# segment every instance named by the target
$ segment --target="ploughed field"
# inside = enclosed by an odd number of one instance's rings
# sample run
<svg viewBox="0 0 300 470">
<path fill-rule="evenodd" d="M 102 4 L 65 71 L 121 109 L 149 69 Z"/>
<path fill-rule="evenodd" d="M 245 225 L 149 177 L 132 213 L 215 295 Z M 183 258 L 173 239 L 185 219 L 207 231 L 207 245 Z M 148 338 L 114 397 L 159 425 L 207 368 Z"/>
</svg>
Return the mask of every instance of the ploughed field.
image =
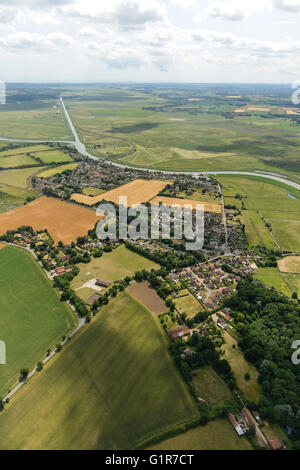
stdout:
<svg viewBox="0 0 300 470">
<path fill-rule="evenodd" d="M 167 308 L 163 301 L 158 295 L 155 290 L 151 287 L 147 281 L 141 281 L 143 282 L 138 282 L 134 284 L 128 288 L 128 292 L 140 302 L 144 304 L 152 313 L 157 314 L 161 313 L 166 312 Z"/>
<path fill-rule="evenodd" d="M 162 432 L 194 419 L 197 414 L 197 408 L 167 352 L 167 342 L 157 321 L 151 313 L 124 291 L 102 309 L 94 321 L 82 331 L 78 337 L 74 337 L 61 354 L 27 384 L 18 398 L 10 403 L 0 415 L 0 449 L 129 449 Z"/>
<path fill-rule="evenodd" d="M 1 365 L 0 384 L 0 397 L 4 396 L 18 380 L 19 373 L 21 368 L 33 368 L 45 355 L 49 347 L 55 346 L 69 331 L 75 327 L 76 320 L 71 310 L 65 304 L 61 303 L 57 294 L 41 268 L 28 252 L 22 249 L 1 244 L 0 253 L 0 339 L 6 343 L 6 365 Z"/>
</svg>

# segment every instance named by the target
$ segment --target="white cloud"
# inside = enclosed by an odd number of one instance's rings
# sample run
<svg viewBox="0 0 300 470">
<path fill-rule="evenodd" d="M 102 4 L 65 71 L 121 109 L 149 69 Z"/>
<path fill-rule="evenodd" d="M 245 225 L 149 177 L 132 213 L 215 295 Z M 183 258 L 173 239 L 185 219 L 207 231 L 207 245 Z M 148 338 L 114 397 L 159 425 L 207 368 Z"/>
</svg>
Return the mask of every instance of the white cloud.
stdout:
<svg viewBox="0 0 300 470">
<path fill-rule="evenodd" d="M 121 0 L 123 1 L 110 0 L 110 3 L 105 2 L 105 4 L 97 2 L 79 2 L 73 5 L 63 7 L 59 9 L 60 13 L 66 16 L 76 18 L 82 21 L 87 21 L 92 23 L 116 25 L 125 30 L 134 29 L 145 25 L 149 23 L 159 22 L 164 20 L 166 13 L 165 7 L 155 0 Z"/>
<path fill-rule="evenodd" d="M 229 0 L 217 1 L 213 0 L 197 17 L 198 21 L 202 21 L 206 18 L 218 19 L 232 21 L 240 21 L 258 12 L 270 11 L 272 6 L 272 0 Z"/>
<path fill-rule="evenodd" d="M 97 36 L 97 32 L 94 28 L 88 27 L 84 27 L 80 29 L 79 29 L 78 33 L 82 36 L 92 37 L 93 36 Z"/>
<path fill-rule="evenodd" d="M 227 49 L 227 52 L 231 51 L 247 53 L 249 57 L 260 58 L 258 57 L 273 58 L 288 57 L 292 55 L 298 56 L 300 49 L 300 40 L 271 41 L 245 37 L 239 37 L 230 33 L 221 33 L 217 31 L 205 30 L 198 30 L 192 34 L 192 38 L 196 41 L 201 43 L 205 42 L 213 47 Z"/>
<path fill-rule="evenodd" d="M 300 1 L 298 0 L 273 0 L 273 3 L 274 7 L 280 10 L 287 12 L 295 13 L 300 12 Z"/>
<path fill-rule="evenodd" d="M 66 4 L 72 3 L 75 1 L 73 0 L 0 0 L 0 5 L 8 5 L 12 6 L 13 5 L 25 7 L 36 7 L 40 8 L 47 7 L 53 7 L 60 6 Z"/>
<path fill-rule="evenodd" d="M 12 33 L 0 38 L 0 47 L 2 48 L 20 50 L 28 50 L 28 49 L 37 51 L 42 50 L 53 50 L 61 48 L 63 46 L 70 46 L 73 42 L 71 38 L 63 33 L 59 32 L 53 33 L 47 35 L 43 35 L 38 33 L 24 32 L 15 32 L 17 33 Z"/>
<path fill-rule="evenodd" d="M 207 16 L 213 18 L 219 18 L 227 20 L 235 21 L 239 21 L 245 18 L 246 14 L 246 10 L 237 5 L 234 5 L 217 3 L 210 6 L 206 9 L 205 14 Z"/>
<path fill-rule="evenodd" d="M 111 43 L 103 45 L 103 44 L 94 41 L 87 43 L 83 44 L 83 48 L 86 50 L 89 55 L 100 60 L 106 64 L 111 68 L 122 69 L 130 67 L 140 67 L 148 62 L 143 58 L 143 54 L 140 54 L 132 51 L 132 49 L 128 47 L 123 43 L 126 41 L 122 40 L 115 40 Z"/>
<path fill-rule="evenodd" d="M 18 24 L 26 24 L 30 27 L 34 24 L 40 25 L 43 24 L 53 25 L 54 24 L 59 24 L 59 22 L 52 12 L 48 12 L 46 17 L 42 12 L 25 8 L 12 8 L 11 6 L 7 7 L 6 6 L 2 7 L 0 5 L 0 24 Z"/>
</svg>

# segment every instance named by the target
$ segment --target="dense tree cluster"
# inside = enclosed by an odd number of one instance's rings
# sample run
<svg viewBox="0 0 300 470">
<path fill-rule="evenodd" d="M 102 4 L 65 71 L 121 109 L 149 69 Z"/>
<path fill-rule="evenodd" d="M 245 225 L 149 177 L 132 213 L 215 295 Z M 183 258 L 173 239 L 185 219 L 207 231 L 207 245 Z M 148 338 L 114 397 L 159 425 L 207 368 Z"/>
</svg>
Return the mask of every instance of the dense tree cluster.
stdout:
<svg viewBox="0 0 300 470">
<path fill-rule="evenodd" d="M 226 305 L 232 309 L 232 315 L 238 323 L 238 327 L 241 337 L 239 344 L 244 353 L 246 359 L 255 364 L 260 373 L 259 379 L 262 389 L 262 394 L 259 405 L 261 415 L 269 419 L 274 419 L 284 425 L 289 425 L 293 430 L 294 438 L 300 439 L 300 366 L 294 365 L 292 361 L 292 343 L 300 338 L 300 308 L 295 302 L 271 289 L 267 288 L 257 281 L 247 278 L 238 284 L 236 294 L 226 301 Z"/>
</svg>

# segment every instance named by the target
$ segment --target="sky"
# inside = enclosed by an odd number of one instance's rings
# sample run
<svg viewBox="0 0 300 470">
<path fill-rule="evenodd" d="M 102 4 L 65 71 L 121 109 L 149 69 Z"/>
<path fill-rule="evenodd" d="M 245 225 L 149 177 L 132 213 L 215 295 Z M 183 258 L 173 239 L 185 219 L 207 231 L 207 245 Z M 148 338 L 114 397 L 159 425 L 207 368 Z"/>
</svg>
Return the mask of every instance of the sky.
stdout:
<svg viewBox="0 0 300 470">
<path fill-rule="evenodd" d="M 0 0 L 0 80 L 10 82 L 163 82 L 221 83 L 289 83 L 300 79 L 300 0 L 71 0 Z"/>
</svg>

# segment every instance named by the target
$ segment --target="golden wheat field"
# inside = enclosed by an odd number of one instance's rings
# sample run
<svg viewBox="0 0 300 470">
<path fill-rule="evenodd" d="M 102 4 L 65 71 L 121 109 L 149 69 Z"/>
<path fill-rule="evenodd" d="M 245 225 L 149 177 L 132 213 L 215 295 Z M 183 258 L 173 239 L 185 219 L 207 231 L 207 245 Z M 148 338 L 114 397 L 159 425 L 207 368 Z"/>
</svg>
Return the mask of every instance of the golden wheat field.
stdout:
<svg viewBox="0 0 300 470">
<path fill-rule="evenodd" d="M 161 203 L 168 206 L 178 206 L 184 208 L 184 205 L 187 204 L 192 205 L 193 210 L 195 210 L 197 205 L 203 205 L 204 207 L 204 212 L 211 212 L 221 214 L 222 210 L 222 206 L 214 203 L 204 202 L 193 200 L 187 199 L 183 199 L 168 197 L 161 196 L 157 196 L 151 200 L 151 204 L 157 204 Z"/>
<path fill-rule="evenodd" d="M 71 196 L 71 199 L 77 202 L 88 206 L 92 206 L 102 201 L 108 201 L 119 205 L 119 197 L 127 196 L 127 205 L 131 206 L 149 201 L 161 191 L 164 189 L 167 184 L 172 184 L 168 181 L 150 180 L 137 179 L 131 182 L 97 196 L 92 197 L 76 193 Z"/>
<path fill-rule="evenodd" d="M 85 236 L 89 230 L 93 228 L 98 220 L 102 217 L 96 217 L 96 212 L 78 205 L 43 196 L 26 205 L 10 211 L 0 214 L 0 235 L 4 234 L 8 230 L 14 230 L 23 225 L 27 225 L 32 226 L 34 230 L 42 230 L 46 228 L 56 244 L 61 241 L 65 244 L 69 244 L 80 236 Z"/>
</svg>

